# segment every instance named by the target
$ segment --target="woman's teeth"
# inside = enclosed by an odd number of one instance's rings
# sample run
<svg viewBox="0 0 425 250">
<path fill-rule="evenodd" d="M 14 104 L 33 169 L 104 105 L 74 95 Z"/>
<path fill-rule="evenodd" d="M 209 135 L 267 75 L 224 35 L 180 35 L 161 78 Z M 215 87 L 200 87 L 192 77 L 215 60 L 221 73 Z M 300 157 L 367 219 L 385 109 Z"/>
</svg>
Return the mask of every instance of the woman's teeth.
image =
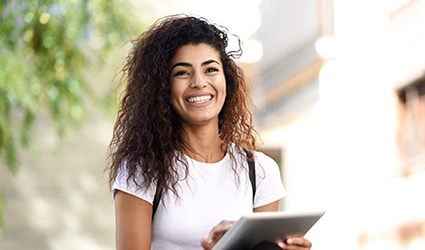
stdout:
<svg viewBox="0 0 425 250">
<path fill-rule="evenodd" d="M 211 96 L 209 95 L 205 95 L 207 96 L 198 96 L 194 97 L 190 97 L 186 100 L 190 103 L 201 103 L 206 102 L 210 100 L 211 100 Z"/>
</svg>

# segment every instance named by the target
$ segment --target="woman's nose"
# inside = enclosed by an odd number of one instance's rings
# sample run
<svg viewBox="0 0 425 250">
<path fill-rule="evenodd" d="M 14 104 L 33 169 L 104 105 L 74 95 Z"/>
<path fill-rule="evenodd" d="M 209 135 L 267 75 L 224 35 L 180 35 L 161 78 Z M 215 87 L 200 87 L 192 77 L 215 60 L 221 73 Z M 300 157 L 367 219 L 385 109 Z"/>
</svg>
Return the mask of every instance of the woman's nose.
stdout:
<svg viewBox="0 0 425 250">
<path fill-rule="evenodd" d="M 206 81 L 202 76 L 203 75 L 198 74 L 194 74 L 194 76 L 192 80 L 191 87 L 192 88 L 203 88 L 207 86 L 207 82 Z"/>
</svg>

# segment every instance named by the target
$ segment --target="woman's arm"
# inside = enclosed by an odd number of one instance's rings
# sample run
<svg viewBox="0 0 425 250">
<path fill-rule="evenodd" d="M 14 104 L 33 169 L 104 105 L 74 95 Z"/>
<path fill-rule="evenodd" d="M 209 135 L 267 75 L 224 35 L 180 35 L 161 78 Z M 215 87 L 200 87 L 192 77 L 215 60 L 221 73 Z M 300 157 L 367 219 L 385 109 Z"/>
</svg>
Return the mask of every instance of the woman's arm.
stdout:
<svg viewBox="0 0 425 250">
<path fill-rule="evenodd" d="M 135 249 L 140 250 L 149 250 L 151 243 L 152 213 L 152 205 L 146 201 L 124 192 L 117 191 L 115 195 L 115 207 L 116 229 L 116 250 L 131 250 Z"/>
</svg>

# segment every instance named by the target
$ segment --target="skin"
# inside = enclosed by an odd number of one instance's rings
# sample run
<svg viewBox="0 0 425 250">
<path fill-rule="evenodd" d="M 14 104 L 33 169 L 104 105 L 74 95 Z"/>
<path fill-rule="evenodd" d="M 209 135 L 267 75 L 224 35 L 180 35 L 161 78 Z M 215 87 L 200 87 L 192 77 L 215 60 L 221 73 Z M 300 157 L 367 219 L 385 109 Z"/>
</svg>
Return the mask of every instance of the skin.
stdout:
<svg viewBox="0 0 425 250">
<path fill-rule="evenodd" d="M 177 50 L 171 62 L 171 75 L 170 79 L 171 87 L 171 104 L 181 119 L 184 138 L 191 148 L 183 152 L 193 159 L 203 162 L 219 162 L 225 155 L 218 133 L 218 115 L 224 103 L 226 96 L 226 83 L 221 61 L 218 52 L 208 44 L 188 44 Z M 151 245 L 152 211 L 152 205 L 148 202 L 126 193 L 118 191 L 115 195 L 116 237 L 116 249 L 121 250 L 149 250 Z M 233 225 L 234 221 L 222 221 L 211 230 L 208 237 L 200 239 L 200 245 L 207 250 L 211 249 L 229 228 Z M 293 237 L 277 242 L 283 249 L 304 250 L 310 249 L 311 243 L 302 237 Z M 279 211 L 279 200 L 254 209 L 254 212 Z"/>
<path fill-rule="evenodd" d="M 186 45 L 177 50 L 171 62 L 171 103 L 174 109 L 179 115 L 183 123 L 186 130 L 196 129 L 205 125 L 218 126 L 218 115 L 224 103 L 226 95 L 226 88 L 225 77 L 223 72 L 222 63 L 218 54 L 213 48 L 205 44 L 199 44 L 197 45 Z M 198 98 L 197 103 L 189 100 Z M 205 98 L 205 100 L 200 100 L 200 98 Z"/>
<path fill-rule="evenodd" d="M 115 210 L 116 232 L 116 250 L 149 250 L 151 243 L 152 211 L 152 205 L 146 201 L 138 198 L 127 193 L 119 191 L 115 195 Z"/>
<path fill-rule="evenodd" d="M 226 97 L 226 83 L 221 61 L 219 55 L 215 49 L 208 45 L 204 44 L 190 45 L 183 46 L 177 50 L 171 62 L 171 104 L 181 119 L 185 139 L 192 148 L 184 152 L 193 159 L 204 162 L 217 162 L 223 158 L 225 153 L 221 147 L 222 143 L 218 135 L 218 115 L 222 108 Z"/>
</svg>

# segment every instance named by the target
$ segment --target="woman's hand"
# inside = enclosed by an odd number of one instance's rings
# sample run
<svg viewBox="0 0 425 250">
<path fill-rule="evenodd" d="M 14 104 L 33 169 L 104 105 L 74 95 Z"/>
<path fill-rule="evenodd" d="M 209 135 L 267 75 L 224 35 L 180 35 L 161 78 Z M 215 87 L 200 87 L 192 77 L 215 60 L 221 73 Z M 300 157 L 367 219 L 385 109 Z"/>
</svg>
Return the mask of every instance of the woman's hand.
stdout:
<svg viewBox="0 0 425 250">
<path fill-rule="evenodd" d="M 289 250 L 307 250 L 311 249 L 312 245 L 312 243 L 308 240 L 301 236 L 292 236 L 280 241 L 277 242 L 277 243 L 282 249 Z"/>
<path fill-rule="evenodd" d="M 235 221 L 229 221 L 223 220 L 210 231 L 208 238 L 202 238 L 201 241 L 201 246 L 202 246 L 204 250 L 209 250 L 213 248 L 213 247 L 224 234 L 233 226 L 234 222 Z"/>
</svg>

